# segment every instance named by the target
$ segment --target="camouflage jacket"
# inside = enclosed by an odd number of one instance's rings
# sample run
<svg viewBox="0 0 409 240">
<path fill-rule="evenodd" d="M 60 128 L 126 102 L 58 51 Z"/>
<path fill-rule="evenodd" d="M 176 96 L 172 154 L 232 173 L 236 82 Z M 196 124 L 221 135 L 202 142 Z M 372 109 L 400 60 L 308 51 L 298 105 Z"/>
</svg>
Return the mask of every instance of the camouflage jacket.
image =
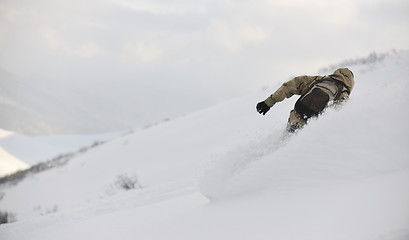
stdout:
<svg viewBox="0 0 409 240">
<path fill-rule="evenodd" d="M 302 95 L 306 93 L 317 81 L 325 77 L 323 76 L 298 76 L 289 81 L 285 83 L 277 90 L 270 96 L 264 101 L 268 105 L 266 106 L 272 107 L 275 103 L 283 101 L 285 98 L 289 98 L 295 95 Z M 354 77 L 352 72 L 347 68 L 341 68 L 336 70 L 333 74 L 329 76 L 335 80 L 341 81 L 349 91 L 349 94 L 352 90 L 354 85 Z M 343 92 L 337 100 L 342 100 L 340 101 L 346 100 L 349 96 L 348 92 Z"/>
</svg>

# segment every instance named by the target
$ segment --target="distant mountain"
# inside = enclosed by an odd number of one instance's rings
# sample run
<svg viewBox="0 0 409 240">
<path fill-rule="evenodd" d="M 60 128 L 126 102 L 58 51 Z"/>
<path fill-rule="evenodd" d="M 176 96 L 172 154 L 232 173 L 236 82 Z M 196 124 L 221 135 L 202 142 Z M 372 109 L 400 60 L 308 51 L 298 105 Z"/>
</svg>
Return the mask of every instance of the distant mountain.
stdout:
<svg viewBox="0 0 409 240">
<path fill-rule="evenodd" d="M 38 78 L 24 78 L 6 71 L 0 68 L 0 128 L 27 135 L 85 134 L 105 133 L 140 127 L 183 114 L 191 109 L 203 106 L 192 98 L 179 94 L 175 94 L 165 89 L 159 89 L 146 86 L 139 86 L 137 81 L 126 83 L 102 83 L 98 85 L 89 85 L 84 79 L 84 84 L 80 86 L 75 86 L 51 80 Z"/>
</svg>

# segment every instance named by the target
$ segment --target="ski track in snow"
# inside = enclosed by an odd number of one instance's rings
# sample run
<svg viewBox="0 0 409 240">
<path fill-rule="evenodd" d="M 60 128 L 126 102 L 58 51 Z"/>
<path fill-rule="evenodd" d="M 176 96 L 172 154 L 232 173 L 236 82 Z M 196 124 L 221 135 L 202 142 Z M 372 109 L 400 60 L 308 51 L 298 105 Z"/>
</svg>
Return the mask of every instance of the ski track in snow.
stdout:
<svg viewBox="0 0 409 240">
<path fill-rule="evenodd" d="M 295 134 L 292 135 L 287 133 L 285 129 L 279 130 L 271 134 L 259 134 L 262 136 L 257 136 L 257 139 L 252 140 L 248 143 L 235 147 L 226 153 L 217 157 L 211 161 L 203 172 L 199 187 L 200 192 L 210 199 L 214 200 L 230 191 L 229 188 L 228 181 L 241 173 L 250 164 L 259 160 L 268 155 L 273 153 L 285 145 Z"/>
</svg>

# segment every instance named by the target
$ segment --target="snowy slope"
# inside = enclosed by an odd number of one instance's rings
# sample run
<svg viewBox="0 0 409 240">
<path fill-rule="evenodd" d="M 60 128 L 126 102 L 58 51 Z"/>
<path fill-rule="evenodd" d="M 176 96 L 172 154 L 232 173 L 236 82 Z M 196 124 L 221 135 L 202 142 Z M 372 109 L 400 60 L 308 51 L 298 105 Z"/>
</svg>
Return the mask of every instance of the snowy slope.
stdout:
<svg viewBox="0 0 409 240">
<path fill-rule="evenodd" d="M 391 55 L 379 62 L 350 66 L 355 73 L 356 85 L 350 100 L 339 109 L 330 109 L 319 118 L 311 121 L 307 128 L 292 136 L 287 136 L 284 131 L 288 114 L 296 98 L 278 104 L 265 116 L 258 115 L 254 110 L 255 103 L 265 98 L 272 90 L 258 93 L 121 137 L 72 159 L 66 166 L 35 175 L 14 186 L 1 186 L 0 210 L 14 213 L 17 222 L 0 226 L 0 239 L 141 239 L 239 239 L 390 240 L 409 240 L 409 138 L 409 128 L 406 123 L 409 113 L 407 106 L 409 83 L 409 51 Z M 114 185 L 118 175 L 135 175 L 142 188 L 123 192 Z"/>
<path fill-rule="evenodd" d="M 20 170 L 24 170 L 30 167 L 29 166 L 29 165 L 12 155 L 4 149 L 4 148 L 0 143 L 0 177 L 16 172 Z M 9 137 L 13 135 L 13 133 L 11 132 L 0 129 L 0 142 L 4 139 Z"/>
<path fill-rule="evenodd" d="M 29 166 L 28 164 L 15 157 L 6 151 L 0 143 L 0 177 L 4 176 L 11 173 L 21 170 L 27 169 Z M 5 138 L 6 138 L 13 135 L 11 132 L 0 129 L 0 142 Z"/>
<path fill-rule="evenodd" d="M 29 165 L 16 158 L 12 155 L 11 155 L 2 148 L 0 146 L 0 177 L 2 177 L 12 173 L 14 173 L 20 170 L 24 170 L 29 168 Z"/>
</svg>

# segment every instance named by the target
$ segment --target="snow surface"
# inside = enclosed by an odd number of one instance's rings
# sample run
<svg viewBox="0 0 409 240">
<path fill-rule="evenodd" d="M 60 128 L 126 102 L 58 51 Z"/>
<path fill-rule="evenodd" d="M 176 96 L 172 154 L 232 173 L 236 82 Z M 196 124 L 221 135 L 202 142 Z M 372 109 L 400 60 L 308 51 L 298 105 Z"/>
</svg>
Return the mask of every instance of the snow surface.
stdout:
<svg viewBox="0 0 409 240">
<path fill-rule="evenodd" d="M 409 113 L 407 106 L 409 86 L 409 51 L 389 55 L 380 62 L 350 66 L 355 75 L 356 85 L 348 102 L 338 109 L 329 109 L 318 119 L 313 119 L 306 128 L 296 134 L 288 135 L 284 132 L 288 114 L 295 101 L 295 97 L 278 104 L 265 116 L 257 115 L 254 104 L 268 96 L 273 89 L 235 100 L 121 137 L 75 157 L 67 165 L 29 177 L 15 186 L 1 186 L 0 210 L 14 213 L 16 222 L 0 226 L 0 239 L 42 239 L 249 239 L 316 240 L 409 240 L 409 128 L 407 124 Z M 114 186 L 118 175 L 136 176 L 141 188 L 125 191 Z"/>
<path fill-rule="evenodd" d="M 12 136 L 13 134 L 12 132 L 1 129 L 0 130 L 0 177 L 16 172 L 20 170 L 24 170 L 30 167 L 29 166 L 29 165 L 9 153 L 5 150 L 4 149 L 1 143 L 3 139 Z"/>
</svg>

